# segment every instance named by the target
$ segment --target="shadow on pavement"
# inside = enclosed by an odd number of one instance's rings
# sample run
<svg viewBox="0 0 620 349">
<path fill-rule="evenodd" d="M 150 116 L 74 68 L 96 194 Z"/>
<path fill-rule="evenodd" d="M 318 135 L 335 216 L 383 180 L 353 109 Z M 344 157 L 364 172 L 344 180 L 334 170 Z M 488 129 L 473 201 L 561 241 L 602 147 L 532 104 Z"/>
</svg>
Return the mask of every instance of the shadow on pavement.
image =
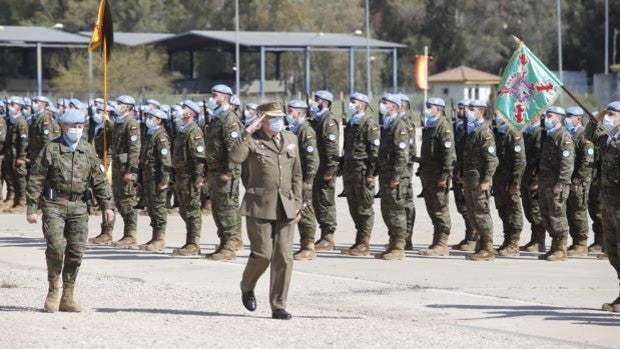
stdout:
<svg viewBox="0 0 620 349">
<path fill-rule="evenodd" d="M 43 312 L 42 308 L 29 307 L 21 306 L 10 306 L 0 305 L 0 312 Z"/>
<path fill-rule="evenodd" d="M 577 324 L 584 324 L 604 326 L 620 326 L 620 314 L 600 311 L 594 312 L 597 309 L 577 308 L 569 308 L 549 306 L 512 306 L 478 305 L 442 304 L 432 304 L 426 306 L 430 308 L 441 309 L 451 308 L 454 309 L 464 309 L 481 310 L 491 316 L 485 317 L 460 319 L 463 320 L 475 320 L 492 319 L 533 316 L 542 317 L 546 320 L 555 321 L 573 321 Z"/>
<path fill-rule="evenodd" d="M 40 238 L 36 238 L 18 237 L 12 236 L 10 237 L 0 237 L 0 246 L 3 247 L 46 247 L 45 239 Z"/>
<path fill-rule="evenodd" d="M 138 308 L 126 308 L 122 309 L 118 308 L 95 308 L 94 311 L 104 313 L 123 313 L 121 312 L 134 313 L 161 314 L 174 315 L 200 316 L 213 317 L 231 317 L 261 319 L 267 319 L 267 317 L 247 315 L 248 314 L 233 314 L 216 312 L 202 311 L 179 309 L 160 309 Z M 359 317 L 340 317 L 318 316 L 294 316 L 294 318 L 311 319 L 341 319 L 345 320 L 358 319 L 363 319 Z"/>
</svg>

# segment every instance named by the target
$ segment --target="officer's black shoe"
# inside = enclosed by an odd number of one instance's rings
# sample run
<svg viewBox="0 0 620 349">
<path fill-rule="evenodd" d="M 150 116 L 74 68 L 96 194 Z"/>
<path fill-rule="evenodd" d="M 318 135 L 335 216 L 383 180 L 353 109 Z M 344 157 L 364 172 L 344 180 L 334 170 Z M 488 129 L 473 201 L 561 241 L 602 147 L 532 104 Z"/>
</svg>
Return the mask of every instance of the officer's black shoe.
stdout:
<svg viewBox="0 0 620 349">
<path fill-rule="evenodd" d="M 245 308 L 250 311 L 255 311 L 257 307 L 256 297 L 255 296 L 253 291 L 248 291 L 250 292 L 242 292 L 242 301 Z"/>
<path fill-rule="evenodd" d="M 275 319 L 284 320 L 288 320 L 292 319 L 292 315 L 289 313 L 284 309 L 275 309 L 272 313 L 272 318 Z"/>
</svg>

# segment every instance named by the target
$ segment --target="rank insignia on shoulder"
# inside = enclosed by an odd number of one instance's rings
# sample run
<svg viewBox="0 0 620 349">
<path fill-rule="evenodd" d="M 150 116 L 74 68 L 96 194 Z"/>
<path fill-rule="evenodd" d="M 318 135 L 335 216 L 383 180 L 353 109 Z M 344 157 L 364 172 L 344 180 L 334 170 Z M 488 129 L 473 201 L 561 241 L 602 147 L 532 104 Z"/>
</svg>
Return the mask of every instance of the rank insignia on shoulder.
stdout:
<svg viewBox="0 0 620 349">
<path fill-rule="evenodd" d="M 132 126 L 131 125 L 130 130 L 134 130 L 137 129 L 137 126 Z"/>
<path fill-rule="evenodd" d="M 374 126 L 373 127 L 372 125 L 371 130 L 374 131 L 378 130 L 378 127 Z"/>
<path fill-rule="evenodd" d="M 406 131 L 401 131 L 400 134 L 402 135 L 406 135 L 409 133 Z"/>
<path fill-rule="evenodd" d="M 307 134 L 306 139 L 311 139 L 314 137 L 312 135 L 308 135 Z"/>
<path fill-rule="evenodd" d="M 494 138 L 491 136 L 489 137 L 485 137 L 485 140 L 488 141 Z"/>
<path fill-rule="evenodd" d="M 328 127 L 332 127 L 336 125 L 335 124 L 330 122 L 329 124 L 328 122 Z"/>
<path fill-rule="evenodd" d="M 195 140 L 200 139 L 203 137 L 199 135 L 198 135 L 194 136 L 194 138 Z"/>
</svg>

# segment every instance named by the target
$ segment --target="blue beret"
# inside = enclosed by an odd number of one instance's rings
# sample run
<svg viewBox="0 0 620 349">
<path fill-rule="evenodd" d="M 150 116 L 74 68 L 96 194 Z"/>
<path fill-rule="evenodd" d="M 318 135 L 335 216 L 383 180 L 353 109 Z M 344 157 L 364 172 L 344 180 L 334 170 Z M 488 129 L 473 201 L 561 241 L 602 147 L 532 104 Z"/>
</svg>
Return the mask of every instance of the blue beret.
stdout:
<svg viewBox="0 0 620 349">
<path fill-rule="evenodd" d="M 558 106 L 552 106 L 548 109 L 547 109 L 546 113 L 553 113 L 558 114 L 564 116 L 566 116 L 566 113 L 564 109 Z"/>
<path fill-rule="evenodd" d="M 57 105 L 64 106 L 65 102 L 65 99 L 63 98 L 58 98 L 57 101 Z"/>
<path fill-rule="evenodd" d="M 163 111 L 159 109 L 154 109 L 156 110 L 150 110 L 145 113 L 148 114 L 149 114 L 159 119 L 165 120 L 169 119 L 168 118 L 167 114 Z"/>
<path fill-rule="evenodd" d="M 409 97 L 405 94 L 401 93 L 399 93 L 399 98 L 400 96 L 401 101 L 410 103 L 411 102 Z"/>
<path fill-rule="evenodd" d="M 22 105 L 23 107 L 25 104 L 24 99 L 22 97 L 16 96 L 14 96 L 9 99 L 9 103 Z"/>
<path fill-rule="evenodd" d="M 481 100 L 477 99 L 479 100 L 470 100 L 469 107 L 476 107 L 485 108 L 487 107 L 487 103 L 485 101 Z"/>
<path fill-rule="evenodd" d="M 116 100 L 118 103 L 123 104 L 135 106 L 135 101 L 133 97 L 124 95 L 123 96 L 119 96 Z"/>
<path fill-rule="evenodd" d="M 620 101 L 614 101 L 607 105 L 606 109 L 611 110 L 618 112 L 620 112 Z"/>
<path fill-rule="evenodd" d="M 232 96 L 233 94 L 232 89 L 228 86 L 223 84 L 219 84 L 212 87 L 211 92 L 215 92 L 225 94 Z"/>
<path fill-rule="evenodd" d="M 426 102 L 426 104 L 428 104 L 438 106 L 444 108 L 445 108 L 445 102 L 443 99 L 434 97 L 433 98 L 429 98 Z"/>
<path fill-rule="evenodd" d="M 571 107 L 570 107 L 565 110 L 567 116 L 583 116 L 584 114 L 584 112 L 582 108 L 575 106 Z"/>
<path fill-rule="evenodd" d="M 333 102 L 333 94 L 328 91 L 322 90 L 318 90 L 320 91 L 315 92 L 314 97 L 329 101 L 330 103 Z"/>
<path fill-rule="evenodd" d="M 457 105 L 458 106 L 465 106 L 465 107 L 469 106 L 470 102 L 470 100 L 469 99 L 466 99 L 459 101 Z"/>
<path fill-rule="evenodd" d="M 397 105 L 400 106 L 401 100 L 401 99 L 398 94 L 386 94 L 383 99 L 386 101 L 388 101 Z"/>
<path fill-rule="evenodd" d="M 24 101 L 26 105 L 30 105 L 32 104 L 32 100 L 30 98 L 26 97 L 24 97 Z"/>
<path fill-rule="evenodd" d="M 104 99 L 100 97 L 96 98 L 94 100 L 95 103 L 103 103 L 101 104 L 105 103 Z"/>
<path fill-rule="evenodd" d="M 256 110 L 258 106 L 256 103 L 249 103 L 247 104 L 246 104 L 245 108 L 248 109 Z"/>
<path fill-rule="evenodd" d="M 161 107 L 161 103 L 158 101 L 154 99 L 147 99 L 146 102 L 146 104 L 152 104 L 158 106 L 156 107 Z"/>
<path fill-rule="evenodd" d="M 78 99 L 73 98 L 69 100 L 68 103 L 69 106 L 73 105 L 74 108 L 79 109 L 81 108 L 82 104 Z"/>
<path fill-rule="evenodd" d="M 34 98 L 33 101 L 38 102 L 44 102 L 48 104 L 50 103 L 48 102 L 50 102 L 48 98 L 44 96 L 38 96 Z"/>
<path fill-rule="evenodd" d="M 161 105 L 160 109 L 165 112 L 167 113 L 171 111 L 170 105 L 164 104 L 162 105 Z"/>
<path fill-rule="evenodd" d="M 200 107 L 194 102 L 190 100 L 186 100 L 182 102 L 182 107 L 186 107 L 191 110 L 197 115 L 200 114 Z"/>
<path fill-rule="evenodd" d="M 238 96 L 234 95 L 230 98 L 230 104 L 237 106 L 240 106 L 241 104 L 241 102 Z"/>
<path fill-rule="evenodd" d="M 303 101 L 299 100 L 292 100 L 288 102 L 287 106 L 291 108 L 300 109 L 307 109 L 308 107 L 307 103 Z"/>
<path fill-rule="evenodd" d="M 369 104 L 369 99 L 367 95 L 361 93 L 355 92 L 350 96 L 350 100 L 356 100 Z"/>
<path fill-rule="evenodd" d="M 62 115 L 60 117 L 58 121 L 61 123 L 66 124 L 81 124 L 85 123 L 85 116 L 83 111 L 73 109 L 66 112 Z"/>
</svg>

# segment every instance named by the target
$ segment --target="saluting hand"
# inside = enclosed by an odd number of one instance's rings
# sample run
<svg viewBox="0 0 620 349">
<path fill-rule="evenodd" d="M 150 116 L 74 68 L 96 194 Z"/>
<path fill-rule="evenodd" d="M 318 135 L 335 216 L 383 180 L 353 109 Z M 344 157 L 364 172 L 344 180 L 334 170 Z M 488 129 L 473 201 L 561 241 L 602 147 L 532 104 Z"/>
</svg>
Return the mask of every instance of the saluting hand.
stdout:
<svg viewBox="0 0 620 349">
<path fill-rule="evenodd" d="M 260 129 L 262 121 L 265 117 L 265 115 L 262 115 L 257 119 L 249 126 L 246 128 L 246 132 L 252 134 L 258 130 L 259 129 Z"/>
</svg>

